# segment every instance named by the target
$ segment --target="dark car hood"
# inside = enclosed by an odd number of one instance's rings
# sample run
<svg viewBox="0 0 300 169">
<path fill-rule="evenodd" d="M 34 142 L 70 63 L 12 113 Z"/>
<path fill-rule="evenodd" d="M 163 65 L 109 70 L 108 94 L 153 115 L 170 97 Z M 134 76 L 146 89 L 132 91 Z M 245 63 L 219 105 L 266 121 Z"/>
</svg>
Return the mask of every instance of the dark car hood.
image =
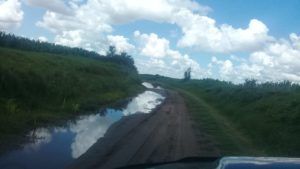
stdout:
<svg viewBox="0 0 300 169">
<path fill-rule="evenodd" d="M 300 169 L 300 158 L 295 158 L 275 157 L 225 157 L 220 159 L 217 169 L 267 169 Z"/>
<path fill-rule="evenodd" d="M 236 157 L 224 157 L 220 158 L 216 157 L 204 157 L 188 158 L 173 162 L 158 164 L 145 164 L 132 166 L 122 167 L 123 169 L 128 168 L 133 169 L 131 168 L 138 169 L 300 169 L 300 158 L 273 157 L 253 157 L 239 156 L 241 157 L 235 156 Z"/>
</svg>

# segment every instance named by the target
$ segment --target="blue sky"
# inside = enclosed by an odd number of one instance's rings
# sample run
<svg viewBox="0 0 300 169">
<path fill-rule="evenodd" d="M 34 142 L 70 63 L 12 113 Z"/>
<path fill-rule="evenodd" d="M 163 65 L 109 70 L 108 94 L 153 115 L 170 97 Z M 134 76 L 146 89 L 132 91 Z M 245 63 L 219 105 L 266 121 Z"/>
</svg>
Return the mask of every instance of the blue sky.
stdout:
<svg viewBox="0 0 300 169">
<path fill-rule="evenodd" d="M 299 28 L 300 26 L 299 15 L 300 17 L 300 1 L 296 0 L 290 0 L 286 1 L 278 0 L 224 0 L 220 1 L 210 0 L 203 0 L 202 3 L 211 7 L 214 11 L 209 15 L 214 18 L 220 23 L 227 23 L 234 26 L 239 27 L 243 27 L 247 26 L 249 20 L 253 18 L 259 19 L 265 23 L 270 29 L 270 34 L 277 37 L 286 37 L 292 32 L 299 34 L 300 32 Z"/>
<path fill-rule="evenodd" d="M 187 67 L 192 67 L 192 77 L 197 78 L 213 78 L 231 81 L 238 83 L 247 78 L 254 78 L 260 81 L 274 81 L 289 80 L 295 82 L 300 82 L 300 28 L 300 1 L 296 0 L 283 1 L 279 0 L 224 0 L 220 1 L 212 0 L 201 0 L 196 1 L 190 0 L 117 0 L 113 1 L 103 0 L 0 0 L 0 9 L 5 9 L 0 12 L 0 19 L 3 23 L 0 29 L 31 38 L 38 39 L 69 46 L 76 46 L 104 53 L 108 45 L 115 45 L 119 51 L 126 51 L 134 57 L 138 70 L 142 73 L 158 74 L 178 78 L 182 78 L 182 73 Z"/>
</svg>

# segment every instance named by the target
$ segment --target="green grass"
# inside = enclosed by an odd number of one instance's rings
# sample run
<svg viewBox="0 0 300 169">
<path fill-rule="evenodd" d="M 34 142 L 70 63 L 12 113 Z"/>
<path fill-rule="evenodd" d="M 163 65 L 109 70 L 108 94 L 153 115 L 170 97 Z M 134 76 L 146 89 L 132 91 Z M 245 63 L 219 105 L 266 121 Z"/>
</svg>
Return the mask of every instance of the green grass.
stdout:
<svg viewBox="0 0 300 169">
<path fill-rule="evenodd" d="M 127 97 L 132 96 L 143 89 L 140 84 L 140 80 L 135 69 L 121 64 L 89 58 L 77 56 L 67 56 L 43 53 L 31 52 L 5 48 L 0 48 L 0 142 L 9 137 L 20 134 L 29 129 L 38 126 L 56 122 L 73 116 L 81 112 L 85 112 Z"/>
<path fill-rule="evenodd" d="M 226 155 L 258 155 L 263 153 L 259 151 L 243 133 L 237 129 L 237 127 L 233 124 L 217 110 L 201 98 L 187 91 L 180 89 L 176 89 L 183 95 L 187 103 L 188 109 L 199 128 L 200 129 L 206 132 L 211 136 L 213 140 L 216 140 L 217 145 L 221 151 L 221 154 Z"/>
<path fill-rule="evenodd" d="M 172 88 L 179 91 L 185 98 L 188 108 L 199 127 L 213 137 L 216 141 L 223 155 L 249 155 L 272 156 L 300 156 L 300 87 L 286 82 L 280 83 L 274 83 L 256 84 L 250 81 L 241 85 L 235 85 L 231 83 L 208 79 L 198 80 L 192 80 L 188 82 L 183 82 L 179 80 L 156 76 L 145 76 L 144 74 L 143 79 L 162 85 L 168 88 Z"/>
</svg>

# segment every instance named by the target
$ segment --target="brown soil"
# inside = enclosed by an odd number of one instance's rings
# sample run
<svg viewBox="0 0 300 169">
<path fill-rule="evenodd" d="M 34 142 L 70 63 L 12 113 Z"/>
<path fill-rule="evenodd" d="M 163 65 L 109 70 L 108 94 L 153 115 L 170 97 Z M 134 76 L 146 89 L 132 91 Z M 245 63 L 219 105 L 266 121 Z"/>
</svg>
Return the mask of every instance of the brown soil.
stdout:
<svg viewBox="0 0 300 169">
<path fill-rule="evenodd" d="M 150 114 L 137 114 L 124 117 L 119 121 L 113 125 L 112 125 L 103 138 L 99 139 L 88 151 L 68 167 L 71 169 L 107 169 L 120 167 L 129 165 L 175 161 L 181 159 L 188 157 L 211 157 L 219 155 L 218 150 L 205 134 L 200 131 L 193 128 L 193 124 L 183 99 L 176 91 L 167 91 L 165 102 Z"/>
</svg>

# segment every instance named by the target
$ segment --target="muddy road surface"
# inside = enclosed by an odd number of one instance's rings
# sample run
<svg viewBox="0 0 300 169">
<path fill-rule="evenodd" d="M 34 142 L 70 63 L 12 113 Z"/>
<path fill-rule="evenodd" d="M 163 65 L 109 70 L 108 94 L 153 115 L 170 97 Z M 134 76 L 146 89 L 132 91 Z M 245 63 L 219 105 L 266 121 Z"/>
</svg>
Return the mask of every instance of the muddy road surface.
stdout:
<svg viewBox="0 0 300 169">
<path fill-rule="evenodd" d="M 91 148 L 68 167 L 70 169 L 107 169 L 139 164 L 157 163 L 173 161 L 188 157 L 205 157 L 218 156 L 218 151 L 216 148 L 208 138 L 198 130 L 193 127 L 193 122 L 187 110 L 184 100 L 177 92 L 168 90 L 166 92 L 166 98 L 163 104 L 149 114 L 136 114 L 124 117 L 119 121 L 111 126 L 105 135 L 96 142 Z"/>
</svg>

